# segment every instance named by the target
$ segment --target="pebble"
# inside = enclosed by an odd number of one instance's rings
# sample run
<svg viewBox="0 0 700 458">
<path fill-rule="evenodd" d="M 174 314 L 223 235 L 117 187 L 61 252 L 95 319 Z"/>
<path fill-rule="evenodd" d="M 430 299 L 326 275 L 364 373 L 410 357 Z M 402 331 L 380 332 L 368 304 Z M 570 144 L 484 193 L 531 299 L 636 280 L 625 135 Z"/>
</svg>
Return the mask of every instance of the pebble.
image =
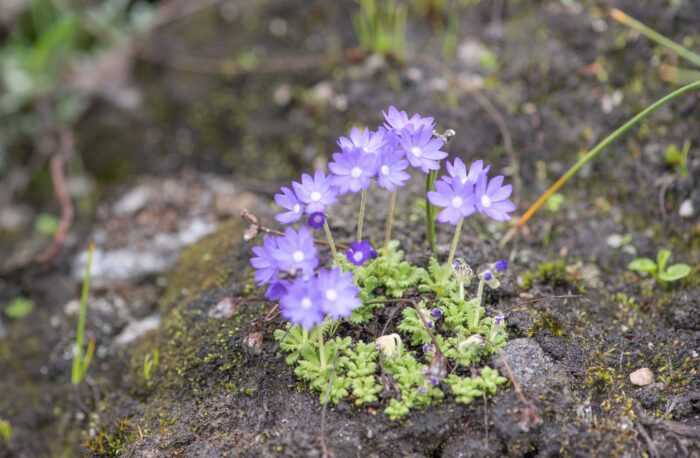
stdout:
<svg viewBox="0 0 700 458">
<path fill-rule="evenodd" d="M 684 218 L 689 218 L 693 216 L 695 212 L 692 201 L 689 198 L 681 203 L 679 210 L 679 216 L 683 217 Z"/>
<path fill-rule="evenodd" d="M 645 367 L 631 373 L 630 376 L 630 381 L 635 385 L 641 386 L 645 386 L 651 384 L 654 378 L 652 371 L 648 368 Z"/>
</svg>

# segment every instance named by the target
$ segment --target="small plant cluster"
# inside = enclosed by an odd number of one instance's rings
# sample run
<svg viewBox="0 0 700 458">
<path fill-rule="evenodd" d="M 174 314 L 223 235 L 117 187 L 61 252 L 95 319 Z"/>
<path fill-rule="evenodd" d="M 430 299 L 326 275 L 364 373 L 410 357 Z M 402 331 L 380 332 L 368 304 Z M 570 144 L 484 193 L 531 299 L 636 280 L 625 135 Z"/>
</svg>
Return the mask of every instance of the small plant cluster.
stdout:
<svg viewBox="0 0 700 458">
<path fill-rule="evenodd" d="M 391 106 L 384 115 L 386 122 L 376 130 L 352 128 L 349 137 L 341 137 L 328 174 L 320 169 L 276 193 L 275 202 L 285 210 L 274 217 L 284 226 L 306 220 L 298 230 L 290 226 L 276 236 L 265 236 L 262 246 L 253 247 L 254 256 L 251 260 L 259 287 L 267 285 L 265 298 L 278 303 L 280 314 L 290 322 L 274 333 L 297 375 L 308 382 L 311 389 L 319 391 L 322 402 L 350 397 L 356 405 L 378 402 L 380 397 L 391 398 L 384 411 L 393 419 L 406 415 L 413 406 L 426 406 L 452 392 L 457 402 L 466 403 L 494 391 L 507 380 L 490 367 L 479 367 L 480 358 L 498 351 L 507 340 L 503 316 L 487 317 L 482 303 L 484 287 L 497 288 L 508 264 L 504 259 L 482 266 L 475 273 L 463 259 L 453 259 L 464 219 L 479 212 L 499 222 L 509 221 L 515 207 L 509 199 L 513 186 L 503 184 L 504 176 L 488 177 L 490 167 L 478 159 L 469 168 L 458 158 L 446 163 L 446 176 L 426 183 L 426 203 L 441 208 L 435 219 L 456 227 L 447 262 L 441 265 L 434 257 L 426 270 L 405 261 L 398 242 L 390 239 L 397 190 L 409 180 L 409 165 L 429 176 L 438 172 L 447 153 L 442 150 L 447 138 L 436 133 L 433 117 L 411 116 Z M 347 246 L 334 243 L 326 215 L 328 207 L 337 203 L 338 195 L 361 193 L 356 240 Z M 376 249 L 362 235 L 366 195 L 373 182 L 391 194 L 383 248 Z M 371 342 L 356 337 L 366 332 L 341 337 L 340 324 L 345 321 L 361 327 L 373 321 L 384 321 L 384 330 Z M 333 266 L 321 268 L 317 243 L 330 245 Z M 476 296 L 467 298 L 466 289 L 475 278 L 478 282 Z M 327 241 L 314 240 L 313 230 L 323 229 Z M 395 314 L 397 332 L 386 333 Z M 392 311 L 384 310 L 389 303 L 397 305 Z M 345 249 L 344 256 L 339 256 L 338 249 Z"/>
<path fill-rule="evenodd" d="M 657 281 L 663 285 L 665 285 L 669 282 L 680 280 L 690 274 L 691 270 L 690 266 L 686 264 L 680 263 L 669 266 L 667 265 L 671 255 L 671 250 L 663 249 L 657 253 L 657 258 L 656 262 L 649 258 L 639 258 L 635 259 L 628 265 L 628 269 L 648 273 Z"/>
</svg>

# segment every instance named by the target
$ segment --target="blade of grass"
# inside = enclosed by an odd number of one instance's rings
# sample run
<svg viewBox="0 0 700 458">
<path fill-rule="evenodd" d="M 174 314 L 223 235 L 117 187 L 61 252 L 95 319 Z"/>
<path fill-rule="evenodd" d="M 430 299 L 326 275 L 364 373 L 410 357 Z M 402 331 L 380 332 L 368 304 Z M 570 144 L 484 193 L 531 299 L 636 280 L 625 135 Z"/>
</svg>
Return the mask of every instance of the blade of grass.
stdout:
<svg viewBox="0 0 700 458">
<path fill-rule="evenodd" d="M 90 246 L 86 267 L 86 271 L 83 284 L 81 296 L 81 303 L 76 340 L 76 354 L 73 362 L 71 380 L 74 385 L 81 382 L 89 364 L 94 348 L 94 340 L 91 340 L 91 344 L 88 347 L 85 357 L 87 364 L 83 362 L 83 347 L 84 337 L 85 319 L 90 278 L 90 269 L 94 247 L 94 241 Z"/>
<path fill-rule="evenodd" d="M 510 229 L 501 241 L 501 245 L 505 245 L 515 233 L 517 229 L 522 228 L 537 210 L 559 189 L 588 162 L 594 158 L 597 154 L 628 130 L 655 110 L 669 101 L 691 90 L 700 88 L 700 80 L 680 88 L 660 99 L 646 108 L 628 121 L 604 139 L 585 155 L 549 188 L 523 215 L 517 222 L 516 226 Z"/>
<path fill-rule="evenodd" d="M 612 8 L 610 12 L 611 17 L 622 24 L 627 26 L 659 44 L 668 48 L 695 65 L 700 66 L 700 56 L 679 44 L 674 42 L 618 9 Z"/>
</svg>

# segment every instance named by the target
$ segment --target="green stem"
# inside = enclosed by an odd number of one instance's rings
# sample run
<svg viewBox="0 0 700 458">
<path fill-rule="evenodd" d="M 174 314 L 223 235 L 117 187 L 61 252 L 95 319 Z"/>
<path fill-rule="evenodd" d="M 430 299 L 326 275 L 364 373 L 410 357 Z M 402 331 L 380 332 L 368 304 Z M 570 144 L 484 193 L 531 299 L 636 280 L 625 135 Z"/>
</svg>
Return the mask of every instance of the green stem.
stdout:
<svg viewBox="0 0 700 458">
<path fill-rule="evenodd" d="M 623 12 L 615 8 L 611 9 L 611 16 L 616 20 L 636 31 L 659 44 L 668 48 L 695 65 L 700 66 L 700 55 L 697 54 L 667 38 L 644 24 L 640 22 Z"/>
<path fill-rule="evenodd" d="M 357 242 L 361 242 L 362 238 L 363 223 L 366 203 L 366 198 L 367 190 L 363 189 L 361 192 L 361 199 L 359 215 L 357 229 Z"/>
<path fill-rule="evenodd" d="M 456 249 L 457 243 L 458 243 L 462 225 L 464 218 L 462 217 L 459 221 L 456 227 L 447 263 L 444 269 L 442 280 L 442 284 L 445 284 L 450 273 L 452 267 L 452 263 Z"/>
<path fill-rule="evenodd" d="M 324 219 L 324 228 L 327 240 L 329 245 L 336 265 L 341 266 L 337 253 L 336 249 L 327 221 L 327 219 Z"/>
<path fill-rule="evenodd" d="M 480 315 L 480 311 L 483 293 L 485 281 L 482 277 L 479 283 L 478 288 L 476 300 L 476 304 L 473 318 L 473 322 L 470 325 L 470 329 L 475 329 L 478 325 Z"/>
<path fill-rule="evenodd" d="M 316 326 L 318 337 L 319 343 L 319 347 L 320 367 L 322 373 L 325 368 L 326 364 L 324 344 L 323 338 L 322 325 L 318 324 Z"/>
<path fill-rule="evenodd" d="M 390 201 L 388 217 L 387 218 L 385 234 L 384 250 L 383 251 L 384 256 L 387 256 L 388 251 L 388 247 L 390 240 L 392 224 L 393 224 L 393 216 L 398 188 L 399 187 L 395 187 L 394 191 L 392 193 Z"/>
<path fill-rule="evenodd" d="M 94 249 L 94 241 L 90 245 L 81 296 L 81 302 L 76 340 L 76 354 L 73 362 L 71 380 L 73 384 L 78 384 L 83 378 L 86 368 L 83 363 L 83 354 L 84 332 L 86 316 L 87 301 L 90 279 L 90 270 L 92 257 Z"/>
<path fill-rule="evenodd" d="M 464 300 L 465 296 L 464 283 L 460 281 L 459 284 L 459 296 L 462 301 Z"/>
<path fill-rule="evenodd" d="M 594 158 L 597 154 L 645 117 L 669 101 L 689 91 L 700 87 L 700 79 L 675 91 L 660 99 L 636 115 L 604 139 L 584 156 L 550 187 L 525 213 L 518 221 L 517 228 L 523 227 L 530 218 L 544 203 L 553 194 L 560 188 L 587 163 Z M 516 228 L 512 228 L 501 242 L 503 246 L 514 234 Z"/>
<path fill-rule="evenodd" d="M 437 259 L 437 249 L 435 241 L 435 208 L 429 201 L 427 197 L 427 192 L 433 190 L 434 190 L 434 182 L 437 176 L 437 171 L 430 171 L 426 176 L 426 238 L 436 259 Z"/>
</svg>

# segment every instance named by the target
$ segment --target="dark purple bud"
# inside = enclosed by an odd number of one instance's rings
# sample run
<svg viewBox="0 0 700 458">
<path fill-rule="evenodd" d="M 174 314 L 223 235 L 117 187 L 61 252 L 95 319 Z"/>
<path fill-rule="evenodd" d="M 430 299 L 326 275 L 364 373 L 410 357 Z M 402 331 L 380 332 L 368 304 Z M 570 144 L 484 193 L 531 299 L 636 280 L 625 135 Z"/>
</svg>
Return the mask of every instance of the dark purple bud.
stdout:
<svg viewBox="0 0 700 458">
<path fill-rule="evenodd" d="M 441 317 L 442 316 L 442 312 L 441 309 L 437 308 L 435 308 L 431 310 L 431 316 L 435 319 L 437 319 Z"/>
<path fill-rule="evenodd" d="M 418 388 L 419 395 L 420 394 L 424 394 L 425 390 L 426 389 L 422 386 Z"/>
<path fill-rule="evenodd" d="M 376 250 L 372 249 L 370 252 L 370 259 L 376 259 L 378 256 L 378 252 Z"/>
<path fill-rule="evenodd" d="M 429 369 L 426 368 L 422 370 L 422 374 L 425 375 L 427 375 L 429 373 Z"/>
<path fill-rule="evenodd" d="M 437 377 L 433 376 L 431 376 L 430 379 L 429 378 L 431 384 L 435 386 L 436 385 L 438 384 L 438 380 Z"/>
<path fill-rule="evenodd" d="M 489 272 L 488 272 L 484 275 L 484 279 L 487 281 L 490 281 L 493 277 L 493 275 Z"/>
<path fill-rule="evenodd" d="M 508 262 L 506 260 L 502 259 L 497 261 L 494 265 L 494 269 L 498 272 L 502 272 L 506 270 L 508 266 Z"/>
<path fill-rule="evenodd" d="M 497 316 L 495 317 L 494 318 L 494 324 L 498 326 L 502 325 L 504 322 L 504 316 Z"/>
<path fill-rule="evenodd" d="M 427 324 L 428 328 L 433 328 L 434 324 L 433 321 L 427 321 Z"/>
<path fill-rule="evenodd" d="M 432 350 L 432 346 L 429 344 L 425 344 L 423 347 L 423 351 L 426 352 L 428 352 Z"/>
<path fill-rule="evenodd" d="M 321 212 L 316 212 L 311 214 L 307 220 L 308 225 L 315 229 L 317 229 L 323 226 L 325 221 L 325 217 L 323 213 Z"/>
</svg>

